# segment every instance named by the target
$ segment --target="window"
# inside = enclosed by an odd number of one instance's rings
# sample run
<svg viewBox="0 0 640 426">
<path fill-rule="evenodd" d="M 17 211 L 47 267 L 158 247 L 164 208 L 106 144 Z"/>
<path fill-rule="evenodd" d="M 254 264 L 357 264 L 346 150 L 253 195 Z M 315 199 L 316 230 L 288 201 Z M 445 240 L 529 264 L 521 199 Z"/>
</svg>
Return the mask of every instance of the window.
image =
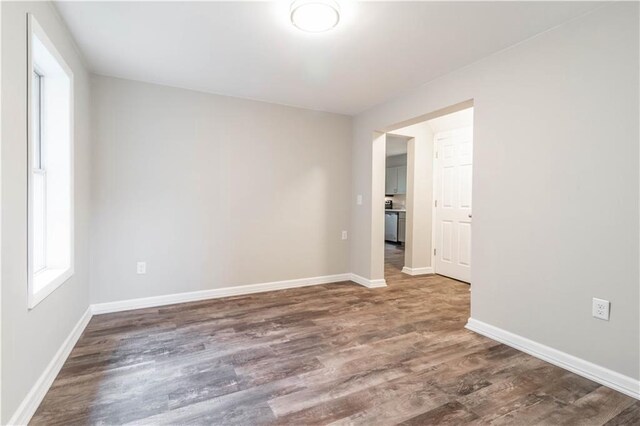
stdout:
<svg viewBox="0 0 640 426">
<path fill-rule="evenodd" d="M 33 191 L 33 272 L 37 274 L 46 268 L 46 173 L 44 166 L 42 155 L 42 136 L 41 132 L 42 126 L 42 75 L 34 70 L 33 74 L 32 91 L 32 127 L 33 161 L 32 165 Z"/>
<path fill-rule="evenodd" d="M 28 274 L 29 308 L 33 308 L 74 274 L 73 255 L 73 75 L 70 69 L 34 17 L 29 15 L 28 101 L 29 105 L 28 124 L 28 162 L 29 166 L 28 187 Z"/>
</svg>

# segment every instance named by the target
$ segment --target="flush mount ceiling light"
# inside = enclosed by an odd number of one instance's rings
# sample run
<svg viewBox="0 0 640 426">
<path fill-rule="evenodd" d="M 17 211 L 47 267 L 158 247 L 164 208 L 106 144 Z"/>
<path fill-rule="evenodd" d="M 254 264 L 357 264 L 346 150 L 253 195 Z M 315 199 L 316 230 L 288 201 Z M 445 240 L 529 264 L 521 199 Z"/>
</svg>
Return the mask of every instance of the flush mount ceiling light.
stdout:
<svg viewBox="0 0 640 426">
<path fill-rule="evenodd" d="M 330 0 L 296 0 L 291 4 L 290 15 L 291 21 L 293 25 L 302 30 L 308 32 L 325 32 L 335 27 L 338 23 L 340 19 L 340 11 L 337 2 Z"/>
</svg>

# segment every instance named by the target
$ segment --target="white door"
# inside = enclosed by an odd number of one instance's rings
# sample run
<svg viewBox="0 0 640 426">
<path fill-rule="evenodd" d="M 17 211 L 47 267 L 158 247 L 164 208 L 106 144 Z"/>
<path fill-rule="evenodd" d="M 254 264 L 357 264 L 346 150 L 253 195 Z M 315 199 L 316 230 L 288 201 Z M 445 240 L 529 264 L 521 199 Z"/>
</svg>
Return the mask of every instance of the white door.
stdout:
<svg viewBox="0 0 640 426">
<path fill-rule="evenodd" d="M 435 149 L 436 155 L 434 171 L 434 180 L 435 210 L 434 235 L 435 273 L 451 277 L 466 282 L 470 282 L 471 268 L 471 229 L 472 207 L 472 127 L 437 134 L 435 138 Z"/>
</svg>

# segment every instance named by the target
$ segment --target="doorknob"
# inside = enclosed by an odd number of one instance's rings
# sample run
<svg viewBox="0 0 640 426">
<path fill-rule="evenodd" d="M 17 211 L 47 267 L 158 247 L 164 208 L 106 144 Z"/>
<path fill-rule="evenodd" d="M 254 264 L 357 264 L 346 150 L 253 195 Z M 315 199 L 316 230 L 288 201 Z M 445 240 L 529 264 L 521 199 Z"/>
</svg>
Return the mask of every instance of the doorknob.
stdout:
<svg viewBox="0 0 640 426">
<path fill-rule="evenodd" d="M 472 214 L 468 214 L 468 217 L 471 218 L 472 218 Z"/>
</svg>

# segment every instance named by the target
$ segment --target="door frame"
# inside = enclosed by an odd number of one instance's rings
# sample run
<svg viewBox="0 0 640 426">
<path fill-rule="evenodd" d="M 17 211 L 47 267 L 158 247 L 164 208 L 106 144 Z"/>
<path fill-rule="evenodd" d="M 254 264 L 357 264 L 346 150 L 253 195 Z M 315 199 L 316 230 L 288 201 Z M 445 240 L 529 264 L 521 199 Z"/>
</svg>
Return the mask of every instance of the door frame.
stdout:
<svg viewBox="0 0 640 426">
<path fill-rule="evenodd" d="M 436 162 L 438 159 L 436 155 L 438 149 L 436 146 L 436 139 L 434 134 L 434 141 L 433 176 L 433 192 L 432 213 L 431 246 L 431 264 L 434 274 L 438 273 L 436 265 L 436 256 L 435 252 L 436 248 L 436 202 L 437 202 L 436 195 L 436 189 L 439 182 L 437 178 L 436 167 Z"/>
</svg>

